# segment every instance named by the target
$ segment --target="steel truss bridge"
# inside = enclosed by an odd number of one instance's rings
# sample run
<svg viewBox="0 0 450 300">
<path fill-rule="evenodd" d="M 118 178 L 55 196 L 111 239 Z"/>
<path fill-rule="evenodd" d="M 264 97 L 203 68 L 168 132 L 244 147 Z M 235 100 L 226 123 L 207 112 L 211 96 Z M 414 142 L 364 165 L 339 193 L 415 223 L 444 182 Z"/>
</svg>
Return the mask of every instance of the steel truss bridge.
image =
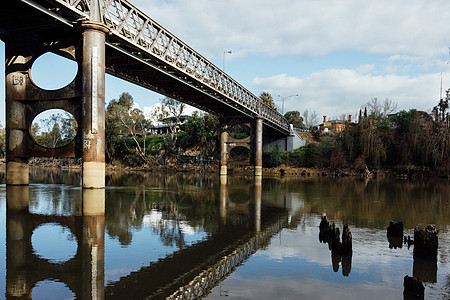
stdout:
<svg viewBox="0 0 450 300">
<path fill-rule="evenodd" d="M 99 0 L 100 7 L 94 7 L 95 0 L 11 0 L 3 2 L 0 14 L 0 36 L 3 40 L 19 36 L 23 39 L 38 40 L 44 43 L 56 43 L 75 32 L 80 21 L 92 19 L 92 15 L 97 13 L 100 21 L 110 30 L 106 40 L 106 72 L 120 78 L 220 116 L 245 116 L 253 118 L 259 116 L 263 118 L 263 124 L 277 135 L 289 135 L 289 124 L 280 113 L 266 105 L 257 97 L 201 55 L 126 0 Z"/>
</svg>

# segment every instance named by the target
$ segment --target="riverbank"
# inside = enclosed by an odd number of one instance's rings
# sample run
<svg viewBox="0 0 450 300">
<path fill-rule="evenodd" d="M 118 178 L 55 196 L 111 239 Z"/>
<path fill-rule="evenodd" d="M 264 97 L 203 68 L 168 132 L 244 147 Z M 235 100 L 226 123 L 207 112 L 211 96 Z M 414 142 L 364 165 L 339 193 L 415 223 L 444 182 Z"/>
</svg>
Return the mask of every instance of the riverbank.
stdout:
<svg viewBox="0 0 450 300">
<path fill-rule="evenodd" d="M 274 168 L 263 168 L 263 174 L 274 176 L 291 176 L 314 177 L 348 177 L 371 178 L 395 178 L 408 179 L 439 178 L 450 179 L 450 171 L 442 169 L 431 169 L 427 167 L 403 166 L 397 167 L 373 169 L 366 167 L 365 169 L 349 168 L 334 169 L 326 168 L 318 168 L 294 167 L 282 165 Z M 150 172 L 208 174 L 213 174 L 218 172 L 219 168 L 218 162 L 207 163 L 183 162 L 182 163 L 175 159 L 167 159 L 165 163 L 157 162 L 153 164 L 145 164 L 130 166 L 117 163 L 106 164 L 106 172 Z M 34 159 L 30 161 L 30 165 L 34 166 L 47 168 L 70 169 L 70 170 L 81 169 L 81 159 Z M 241 175 L 252 175 L 254 171 L 254 167 L 248 164 L 235 162 L 228 165 L 228 174 Z"/>
</svg>

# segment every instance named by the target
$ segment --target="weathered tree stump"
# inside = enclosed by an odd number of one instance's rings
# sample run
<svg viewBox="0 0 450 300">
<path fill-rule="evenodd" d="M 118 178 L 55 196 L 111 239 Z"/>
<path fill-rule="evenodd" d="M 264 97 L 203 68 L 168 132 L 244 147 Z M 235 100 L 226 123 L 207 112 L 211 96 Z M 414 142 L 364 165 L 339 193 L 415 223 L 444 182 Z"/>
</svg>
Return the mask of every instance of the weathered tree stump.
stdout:
<svg viewBox="0 0 450 300">
<path fill-rule="evenodd" d="M 421 223 L 415 227 L 414 232 L 414 256 L 426 257 L 435 258 L 437 257 L 438 247 L 438 233 L 434 225 L 429 225 L 423 230 Z"/>
<path fill-rule="evenodd" d="M 424 297 L 424 293 L 425 289 L 423 283 L 419 280 L 414 278 L 407 275 L 404 277 L 404 281 L 403 285 L 404 287 L 404 291 L 403 293 L 406 299 L 409 296 L 413 296 L 418 298 L 416 299 L 423 299 Z"/>
<path fill-rule="evenodd" d="M 389 225 L 387 229 L 387 237 L 398 237 L 402 238 L 403 236 L 403 222 L 399 222 L 395 223 L 391 221 L 390 221 Z"/>
</svg>

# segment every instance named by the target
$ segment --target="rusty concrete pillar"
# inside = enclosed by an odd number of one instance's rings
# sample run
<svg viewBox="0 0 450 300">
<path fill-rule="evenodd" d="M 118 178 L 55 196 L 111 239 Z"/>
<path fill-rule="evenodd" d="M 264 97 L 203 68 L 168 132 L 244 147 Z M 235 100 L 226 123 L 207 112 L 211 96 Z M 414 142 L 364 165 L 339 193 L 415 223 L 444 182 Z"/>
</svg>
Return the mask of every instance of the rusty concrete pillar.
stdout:
<svg viewBox="0 0 450 300">
<path fill-rule="evenodd" d="M 263 121 L 262 117 L 258 116 L 256 119 L 256 137 L 255 141 L 256 145 L 255 146 L 255 176 L 262 176 L 262 159 L 263 139 Z"/>
<path fill-rule="evenodd" d="M 83 160 L 83 165 L 82 184 L 83 188 L 105 188 L 105 82 L 105 37 L 108 30 L 105 26 L 97 22 L 85 21 L 81 24 L 83 31 L 83 56 L 82 67 L 83 89 L 82 118 Z"/>
<path fill-rule="evenodd" d="M 220 141 L 221 145 L 220 164 L 220 176 L 226 176 L 227 174 L 227 169 L 228 151 L 227 147 L 228 135 L 228 128 L 227 124 L 222 124 L 221 129 L 221 137 Z"/>
<path fill-rule="evenodd" d="M 28 70 L 30 66 L 31 56 L 25 56 L 19 49 L 24 49 L 19 45 L 15 45 L 13 42 L 5 43 L 5 70 L 6 108 L 6 185 L 27 185 L 29 182 L 29 175 L 28 158 L 23 155 L 24 146 L 26 142 L 26 138 L 28 129 L 26 123 L 26 108 L 23 100 L 26 100 L 26 87 L 29 82 L 28 77 Z"/>
</svg>

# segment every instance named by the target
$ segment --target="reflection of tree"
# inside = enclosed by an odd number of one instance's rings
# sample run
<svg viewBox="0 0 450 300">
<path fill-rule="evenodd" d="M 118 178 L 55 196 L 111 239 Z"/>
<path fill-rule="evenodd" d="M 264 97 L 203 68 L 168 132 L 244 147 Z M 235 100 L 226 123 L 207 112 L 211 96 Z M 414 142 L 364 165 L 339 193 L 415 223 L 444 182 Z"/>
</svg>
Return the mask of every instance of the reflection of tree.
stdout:
<svg viewBox="0 0 450 300">
<path fill-rule="evenodd" d="M 284 192 L 300 194 L 309 210 L 320 214 L 324 211 L 335 220 L 339 219 L 346 223 L 350 223 L 360 227 L 373 227 L 386 229 L 390 221 L 403 221 L 405 228 L 414 228 L 418 223 L 427 224 L 445 225 L 450 218 L 450 211 L 446 204 L 450 191 L 450 187 L 446 181 L 435 180 L 431 181 L 404 181 L 382 180 L 366 182 L 347 178 L 312 180 L 297 178 L 286 178 L 281 180 Z"/>
<path fill-rule="evenodd" d="M 215 194 L 206 189 L 199 189 L 199 187 L 211 185 L 210 179 L 197 177 L 190 175 L 172 175 L 136 173 L 137 174 L 112 174 L 108 176 L 107 181 L 109 185 L 126 185 L 124 189 L 112 189 L 107 191 L 106 220 L 106 228 L 109 235 L 117 238 L 122 245 L 127 245 L 131 243 L 133 229 L 140 229 L 143 225 L 144 217 L 153 215 L 158 217 L 152 219 L 152 230 L 159 235 L 163 244 L 167 246 L 175 246 L 180 249 L 186 246 L 185 235 L 182 229 L 185 224 L 197 229 L 201 227 L 206 232 L 214 232 L 218 229 L 215 221 L 218 217 L 218 208 L 215 199 Z"/>
<path fill-rule="evenodd" d="M 147 213 L 145 200 L 142 196 L 142 192 L 141 189 L 136 189 L 134 194 L 127 189 L 118 189 L 118 190 L 107 191 L 107 199 L 109 199 L 105 209 L 105 223 L 108 234 L 112 237 L 117 237 L 121 245 L 129 245 L 132 240 L 132 229 L 140 229 L 142 226 L 144 214 Z"/>
<path fill-rule="evenodd" d="M 185 241 L 183 233 L 181 229 L 181 215 L 177 211 L 175 207 L 175 212 L 167 211 L 159 221 L 158 219 L 153 229 L 153 231 L 158 234 L 159 234 L 163 245 L 170 247 L 177 246 L 178 249 L 182 249 L 185 245 Z"/>
<path fill-rule="evenodd" d="M 46 182 L 44 183 L 59 184 L 65 184 L 74 186 L 78 186 L 81 181 L 81 170 L 65 170 L 58 168 L 53 169 L 37 167 L 30 167 L 30 183 L 41 183 Z"/>
</svg>

